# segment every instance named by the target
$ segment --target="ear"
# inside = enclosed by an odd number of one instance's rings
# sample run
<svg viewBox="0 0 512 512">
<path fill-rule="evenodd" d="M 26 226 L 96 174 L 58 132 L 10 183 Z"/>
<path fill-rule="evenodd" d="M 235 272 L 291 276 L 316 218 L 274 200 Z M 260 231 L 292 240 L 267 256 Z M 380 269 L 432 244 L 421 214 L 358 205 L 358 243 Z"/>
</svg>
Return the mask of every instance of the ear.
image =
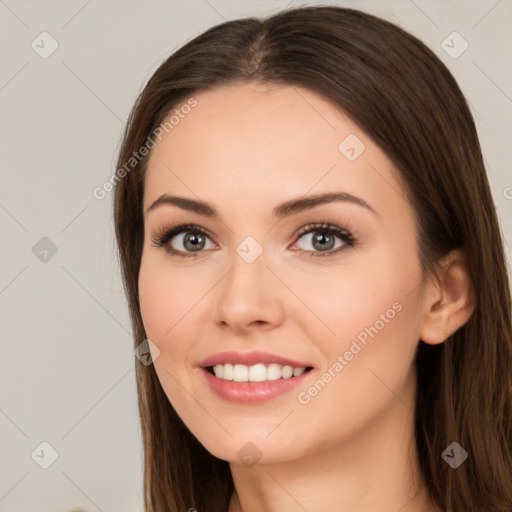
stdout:
<svg viewBox="0 0 512 512">
<path fill-rule="evenodd" d="M 473 289 L 466 258 L 464 252 L 458 249 L 453 251 L 445 258 L 437 275 L 428 284 L 424 297 L 424 313 L 420 333 L 420 339 L 428 344 L 434 345 L 442 343 L 468 321 L 475 309 Z"/>
</svg>

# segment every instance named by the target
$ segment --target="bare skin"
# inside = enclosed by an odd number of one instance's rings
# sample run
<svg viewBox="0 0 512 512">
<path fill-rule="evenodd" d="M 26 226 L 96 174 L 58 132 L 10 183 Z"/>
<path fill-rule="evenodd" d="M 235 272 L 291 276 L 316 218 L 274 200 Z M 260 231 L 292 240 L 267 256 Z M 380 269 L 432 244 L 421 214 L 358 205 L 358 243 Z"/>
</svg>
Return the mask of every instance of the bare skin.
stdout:
<svg viewBox="0 0 512 512">
<path fill-rule="evenodd" d="M 157 144 L 150 157 L 144 191 L 145 237 L 139 280 L 140 303 L 147 336 L 161 351 L 154 364 L 164 390 L 181 419 L 210 453 L 229 462 L 236 488 L 228 512 L 315 512 L 327 510 L 350 512 L 439 512 L 429 501 L 418 465 L 413 429 L 416 385 L 414 357 L 420 339 L 429 344 L 440 343 L 467 321 L 471 313 L 470 283 L 462 252 L 451 253 L 439 281 L 422 277 L 417 254 L 413 211 L 398 183 L 391 161 L 355 123 L 326 99 L 306 89 L 246 83 L 196 94 L 197 106 Z M 300 388 L 259 404 L 235 404 L 216 395 L 206 383 L 200 363 L 209 356 L 225 350 L 244 352 L 259 350 L 307 362 L 313 366 Z M 192 257 L 179 256 L 154 245 L 153 238 L 173 223 L 194 225 L 206 230 L 205 246 Z M 280 218 L 272 216 L 272 210 L 280 203 L 299 197 L 341 191 L 364 200 L 372 209 L 347 201 L 332 201 Z M 299 229 L 312 224 L 319 232 L 324 222 L 349 232 L 356 241 L 353 245 L 334 234 L 332 249 L 323 252 L 311 233 L 298 237 Z M 163 193 L 211 203 L 220 215 L 216 219 L 166 203 L 147 210 Z M 263 251 L 249 264 L 235 249 L 250 235 Z M 165 244 L 180 253 L 191 253 L 182 233 L 198 233 L 189 228 Z M 251 464 L 241 457 L 240 449 L 255 450 Z M 319 391 L 310 390 L 319 379 L 325 384 Z M 344 146 L 338 147 L 350 134 L 356 137 Z"/>
</svg>

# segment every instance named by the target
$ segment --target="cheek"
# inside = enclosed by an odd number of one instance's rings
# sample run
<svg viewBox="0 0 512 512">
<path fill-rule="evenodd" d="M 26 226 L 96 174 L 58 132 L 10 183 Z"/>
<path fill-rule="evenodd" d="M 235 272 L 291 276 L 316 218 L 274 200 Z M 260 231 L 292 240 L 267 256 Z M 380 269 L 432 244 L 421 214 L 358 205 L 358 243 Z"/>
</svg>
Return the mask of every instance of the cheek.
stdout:
<svg viewBox="0 0 512 512">
<path fill-rule="evenodd" d="M 415 294 L 411 293 L 421 280 L 421 271 L 412 253 L 410 259 L 404 250 L 402 255 L 390 250 L 355 259 L 338 271 L 311 274 L 303 273 L 296 277 L 297 288 L 306 292 L 304 296 L 308 309 L 306 314 L 296 316 L 308 338 L 314 342 L 327 369 L 336 375 L 331 390 L 338 389 L 332 396 L 350 396 L 353 403 L 368 399 L 371 403 L 377 391 L 387 392 L 375 373 L 392 386 L 400 386 L 408 379 L 419 336 L 419 317 Z M 343 358 L 343 367 L 332 368 L 339 356 Z M 337 394 L 340 389 L 344 389 L 342 395 Z M 330 394 L 325 392 L 324 399 Z"/>
<path fill-rule="evenodd" d="M 192 389 L 189 372 L 189 354 L 197 334 L 194 330 L 198 324 L 193 317 L 194 311 L 193 307 L 205 292 L 191 285 L 190 275 L 185 272 L 172 270 L 168 262 L 159 260 L 159 255 L 151 254 L 142 258 L 138 281 L 141 313 L 147 337 L 157 346 L 160 352 L 154 363 L 155 370 L 169 401 L 185 423 L 189 424 L 201 418 L 189 418 L 190 411 L 195 411 L 195 407 L 188 394 L 183 392 L 183 388 Z"/>
<path fill-rule="evenodd" d="M 165 281 L 155 267 L 143 257 L 139 277 L 139 298 L 142 317 L 148 339 L 156 340 L 160 339 L 165 331 L 165 325 L 169 317 L 169 311 L 175 301 L 173 294 L 168 290 Z"/>
<path fill-rule="evenodd" d="M 312 286 L 312 280 L 303 281 L 304 286 L 312 290 L 308 304 L 325 325 L 317 321 L 303 321 L 302 328 L 309 331 L 310 336 L 325 357 L 324 372 L 315 388 L 304 389 L 299 402 L 306 405 L 312 411 L 333 411 L 332 423 L 333 427 L 340 422 L 355 427 L 389 406 L 395 395 L 412 407 L 414 397 L 409 392 L 413 390 L 414 368 L 413 362 L 419 335 L 419 320 L 416 296 L 412 291 L 421 279 L 420 269 L 413 257 L 407 258 L 391 253 L 372 256 L 372 264 L 361 262 L 361 265 L 347 266 L 350 270 L 340 272 L 336 283 L 328 280 L 316 280 L 316 286 Z M 360 419 L 354 421 L 354 415 Z"/>
<path fill-rule="evenodd" d="M 294 284 L 293 289 L 298 291 L 302 301 L 299 306 L 305 314 L 296 318 L 302 318 L 303 328 L 308 326 L 316 332 L 316 339 L 321 334 L 326 341 L 326 347 L 336 339 L 343 340 L 351 339 L 376 323 L 379 329 L 391 323 L 395 324 L 396 310 L 404 306 L 409 294 L 420 281 L 420 270 L 413 258 L 402 258 L 390 251 L 383 251 L 378 254 L 372 251 L 362 257 L 358 254 L 337 268 L 321 268 L 319 271 L 301 268 L 286 276 L 287 281 Z M 335 342 L 332 348 L 336 350 L 342 347 Z"/>
<path fill-rule="evenodd" d="M 160 261 L 160 257 L 151 255 L 142 259 L 138 282 L 141 313 L 148 338 L 161 342 L 187 313 L 197 303 L 201 296 L 200 287 L 192 285 L 186 271 L 180 272 L 173 271 L 168 263 Z"/>
</svg>

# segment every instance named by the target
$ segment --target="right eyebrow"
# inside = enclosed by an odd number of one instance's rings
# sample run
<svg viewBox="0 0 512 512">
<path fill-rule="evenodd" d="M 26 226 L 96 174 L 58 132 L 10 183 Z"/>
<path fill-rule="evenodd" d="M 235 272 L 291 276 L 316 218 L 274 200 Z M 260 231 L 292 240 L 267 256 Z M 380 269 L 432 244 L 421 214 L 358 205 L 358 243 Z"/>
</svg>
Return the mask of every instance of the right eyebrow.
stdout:
<svg viewBox="0 0 512 512">
<path fill-rule="evenodd" d="M 156 199 L 146 211 L 145 214 L 164 204 L 175 205 L 185 210 L 191 211 L 196 213 L 210 217 L 219 217 L 214 207 L 208 203 L 202 202 L 187 198 L 176 196 L 171 196 L 164 194 L 157 199 Z"/>
</svg>

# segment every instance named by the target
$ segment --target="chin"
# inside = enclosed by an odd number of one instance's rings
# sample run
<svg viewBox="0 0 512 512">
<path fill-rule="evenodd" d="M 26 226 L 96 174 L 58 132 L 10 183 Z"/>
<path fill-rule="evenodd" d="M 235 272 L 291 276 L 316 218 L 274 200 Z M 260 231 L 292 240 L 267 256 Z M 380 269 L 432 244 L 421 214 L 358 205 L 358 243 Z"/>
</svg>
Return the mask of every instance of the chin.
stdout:
<svg viewBox="0 0 512 512">
<path fill-rule="evenodd" d="M 258 464 L 271 464 L 284 462 L 296 458 L 299 454 L 293 452 L 300 444 L 293 437 L 287 436 L 284 430 L 281 434 L 285 435 L 273 437 L 275 432 L 268 438 L 268 432 L 272 430 L 264 429 L 266 433 L 260 432 L 252 432 L 248 429 L 240 429 L 239 432 L 231 430 L 232 438 L 228 436 L 228 434 L 215 437 L 210 436 L 196 436 L 199 441 L 209 453 L 222 460 L 235 464 L 242 464 L 248 467 Z M 300 445 L 302 449 L 304 445 L 301 441 Z M 287 439 L 288 443 L 284 442 L 283 439 Z"/>
</svg>

